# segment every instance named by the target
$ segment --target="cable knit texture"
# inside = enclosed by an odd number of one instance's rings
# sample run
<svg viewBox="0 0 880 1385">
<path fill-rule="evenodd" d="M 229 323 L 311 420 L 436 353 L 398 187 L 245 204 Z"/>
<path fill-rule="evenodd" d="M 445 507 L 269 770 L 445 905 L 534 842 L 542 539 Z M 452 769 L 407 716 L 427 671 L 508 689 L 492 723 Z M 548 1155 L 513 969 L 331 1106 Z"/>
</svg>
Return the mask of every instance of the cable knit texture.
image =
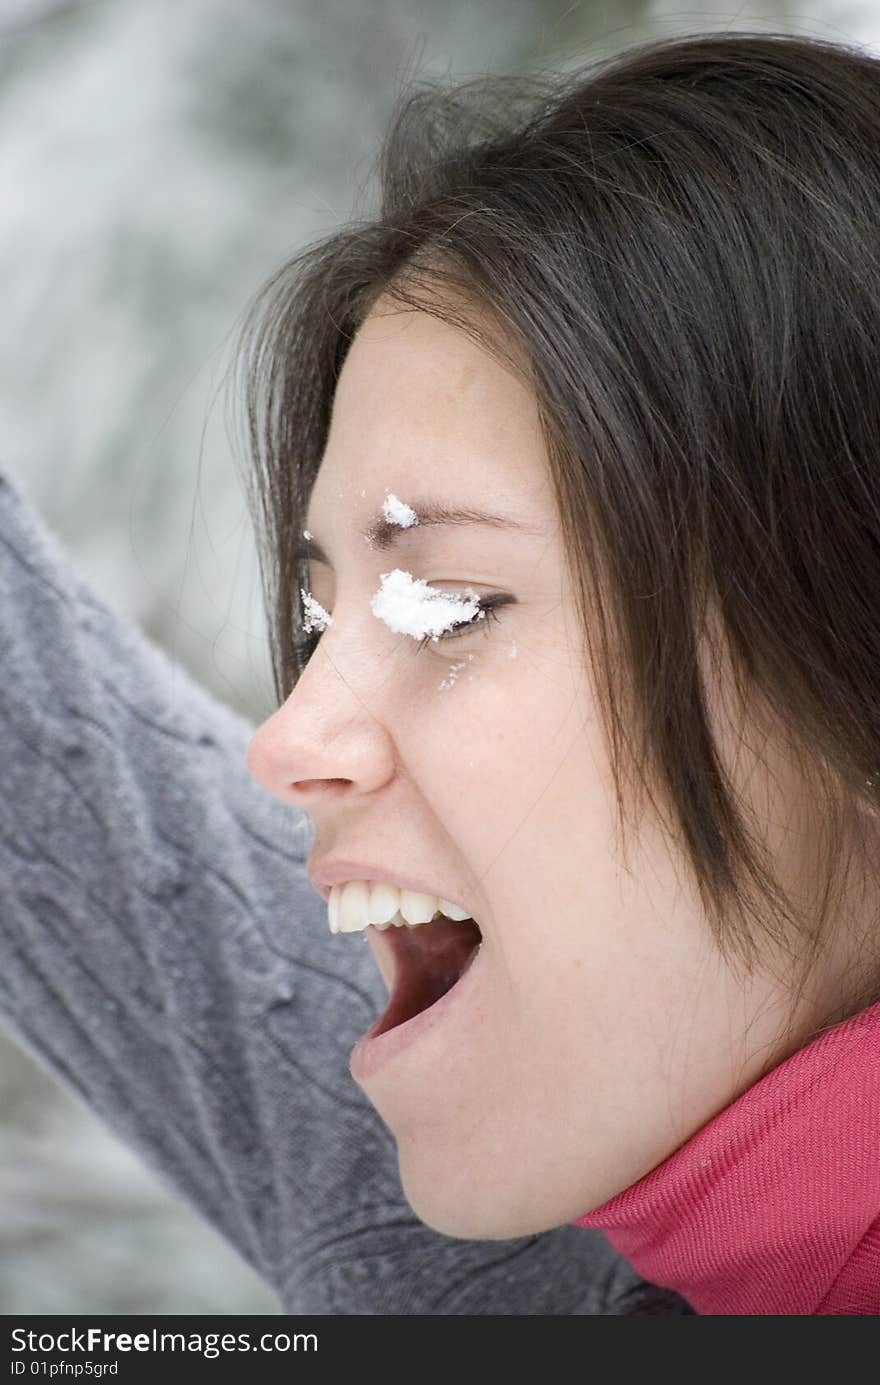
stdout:
<svg viewBox="0 0 880 1385">
<path fill-rule="evenodd" d="M 880 1012 L 879 1003 L 817 1037 L 744 1092 L 647 1176 L 574 1224 L 605 1231 L 611 1243 L 648 1279 L 670 1287 L 688 1300 L 699 1315 L 878 1315 L 880 1311 Z"/>
<path fill-rule="evenodd" d="M 686 1302 L 641 1280 L 599 1233 L 564 1227 L 542 1236 L 499 1242 L 462 1242 L 434 1233 L 416 1219 L 401 1192 L 393 1139 L 348 1072 L 349 1048 L 384 1005 L 384 987 L 362 937 L 331 938 L 324 906 L 305 876 L 311 829 L 303 812 L 277 803 L 251 780 L 244 761 L 251 726 L 220 705 L 89 589 L 17 489 L 0 477 L 0 753 L 3 767 L 0 800 L 0 1006 L 11 1033 L 228 1239 L 274 1288 L 288 1313 L 516 1315 L 690 1313 Z"/>
</svg>

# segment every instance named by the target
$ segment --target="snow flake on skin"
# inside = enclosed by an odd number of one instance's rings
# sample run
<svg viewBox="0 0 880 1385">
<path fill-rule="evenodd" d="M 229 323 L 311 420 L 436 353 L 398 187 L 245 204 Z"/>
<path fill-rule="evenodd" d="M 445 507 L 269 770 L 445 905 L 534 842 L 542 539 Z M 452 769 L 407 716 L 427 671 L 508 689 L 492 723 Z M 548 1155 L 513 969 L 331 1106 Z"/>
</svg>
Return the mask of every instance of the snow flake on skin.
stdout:
<svg viewBox="0 0 880 1385">
<path fill-rule="evenodd" d="M 320 604 L 320 603 L 301 587 L 300 592 L 305 612 L 303 627 L 307 634 L 314 629 L 324 631 L 332 622 L 332 618 Z"/>
<path fill-rule="evenodd" d="M 383 514 L 388 522 L 406 528 L 418 524 L 418 517 L 414 510 L 396 497 L 393 493 L 388 493 L 383 504 Z"/>
<path fill-rule="evenodd" d="M 419 523 L 418 515 L 412 508 L 389 491 L 382 505 L 382 513 L 387 523 L 403 528 L 410 528 Z M 372 547 L 374 542 L 368 532 L 364 537 L 366 542 Z"/>
<path fill-rule="evenodd" d="M 442 681 L 438 686 L 438 690 L 442 690 L 450 688 L 454 686 L 459 672 L 463 669 L 467 667 L 468 663 L 472 662 L 475 656 L 469 653 L 466 660 L 453 665 L 449 671 L 449 676 Z"/>
</svg>

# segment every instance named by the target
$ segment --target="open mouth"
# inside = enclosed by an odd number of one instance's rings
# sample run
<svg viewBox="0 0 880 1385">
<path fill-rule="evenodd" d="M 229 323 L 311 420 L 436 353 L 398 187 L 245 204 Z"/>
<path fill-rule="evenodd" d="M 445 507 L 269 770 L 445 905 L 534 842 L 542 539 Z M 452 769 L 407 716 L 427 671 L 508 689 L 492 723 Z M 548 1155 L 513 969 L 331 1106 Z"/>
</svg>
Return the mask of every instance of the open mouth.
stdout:
<svg viewBox="0 0 880 1385">
<path fill-rule="evenodd" d="M 390 960 L 393 978 L 387 1007 L 369 1033 L 372 1038 L 384 1034 L 427 1010 L 451 990 L 462 977 L 478 952 L 483 937 L 475 920 L 453 921 L 441 915 L 430 922 L 413 927 L 391 927 L 381 931 L 372 926 L 367 930 L 375 953 L 385 952 L 384 960 Z"/>
</svg>

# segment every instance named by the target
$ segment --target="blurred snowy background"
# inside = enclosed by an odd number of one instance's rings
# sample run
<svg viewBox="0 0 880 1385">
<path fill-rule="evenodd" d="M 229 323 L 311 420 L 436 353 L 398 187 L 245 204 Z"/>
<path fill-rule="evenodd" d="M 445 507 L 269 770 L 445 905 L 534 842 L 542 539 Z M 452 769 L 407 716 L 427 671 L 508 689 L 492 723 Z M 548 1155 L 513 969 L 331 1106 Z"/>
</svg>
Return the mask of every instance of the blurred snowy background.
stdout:
<svg viewBox="0 0 880 1385">
<path fill-rule="evenodd" d="M 129 615 L 216 694 L 257 722 L 273 708 L 254 550 L 237 468 L 244 464 L 243 441 L 228 425 L 225 379 L 241 314 L 263 279 L 304 243 L 375 206 L 372 160 L 399 87 L 413 76 L 457 77 L 555 64 L 566 67 L 644 38 L 711 28 L 777 28 L 857 42 L 880 52 L 880 2 L 703 5 L 683 11 L 662 0 L 201 0 L 0 0 L 0 231 L 4 308 L 0 336 L 0 467 L 26 492 L 104 599 Z M 243 1262 L 12 1043 L 0 1037 L 0 1313 L 279 1313 L 278 1301 Z"/>
</svg>

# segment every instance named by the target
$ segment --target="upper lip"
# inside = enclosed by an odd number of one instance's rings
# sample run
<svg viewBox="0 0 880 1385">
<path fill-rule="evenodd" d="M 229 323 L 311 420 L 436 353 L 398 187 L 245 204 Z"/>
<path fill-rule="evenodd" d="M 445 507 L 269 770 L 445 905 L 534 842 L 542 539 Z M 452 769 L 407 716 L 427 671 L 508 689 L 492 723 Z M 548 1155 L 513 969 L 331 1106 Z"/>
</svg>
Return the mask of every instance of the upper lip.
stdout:
<svg viewBox="0 0 880 1385">
<path fill-rule="evenodd" d="M 454 904 L 460 902 L 447 894 L 441 895 L 434 886 L 405 875 L 382 865 L 325 857 L 309 863 L 307 869 L 308 877 L 313 887 L 327 903 L 332 885 L 343 884 L 351 880 L 370 880 L 387 882 L 401 889 L 432 895 Z M 461 908 L 469 908 L 467 904 L 461 902 Z"/>
</svg>

